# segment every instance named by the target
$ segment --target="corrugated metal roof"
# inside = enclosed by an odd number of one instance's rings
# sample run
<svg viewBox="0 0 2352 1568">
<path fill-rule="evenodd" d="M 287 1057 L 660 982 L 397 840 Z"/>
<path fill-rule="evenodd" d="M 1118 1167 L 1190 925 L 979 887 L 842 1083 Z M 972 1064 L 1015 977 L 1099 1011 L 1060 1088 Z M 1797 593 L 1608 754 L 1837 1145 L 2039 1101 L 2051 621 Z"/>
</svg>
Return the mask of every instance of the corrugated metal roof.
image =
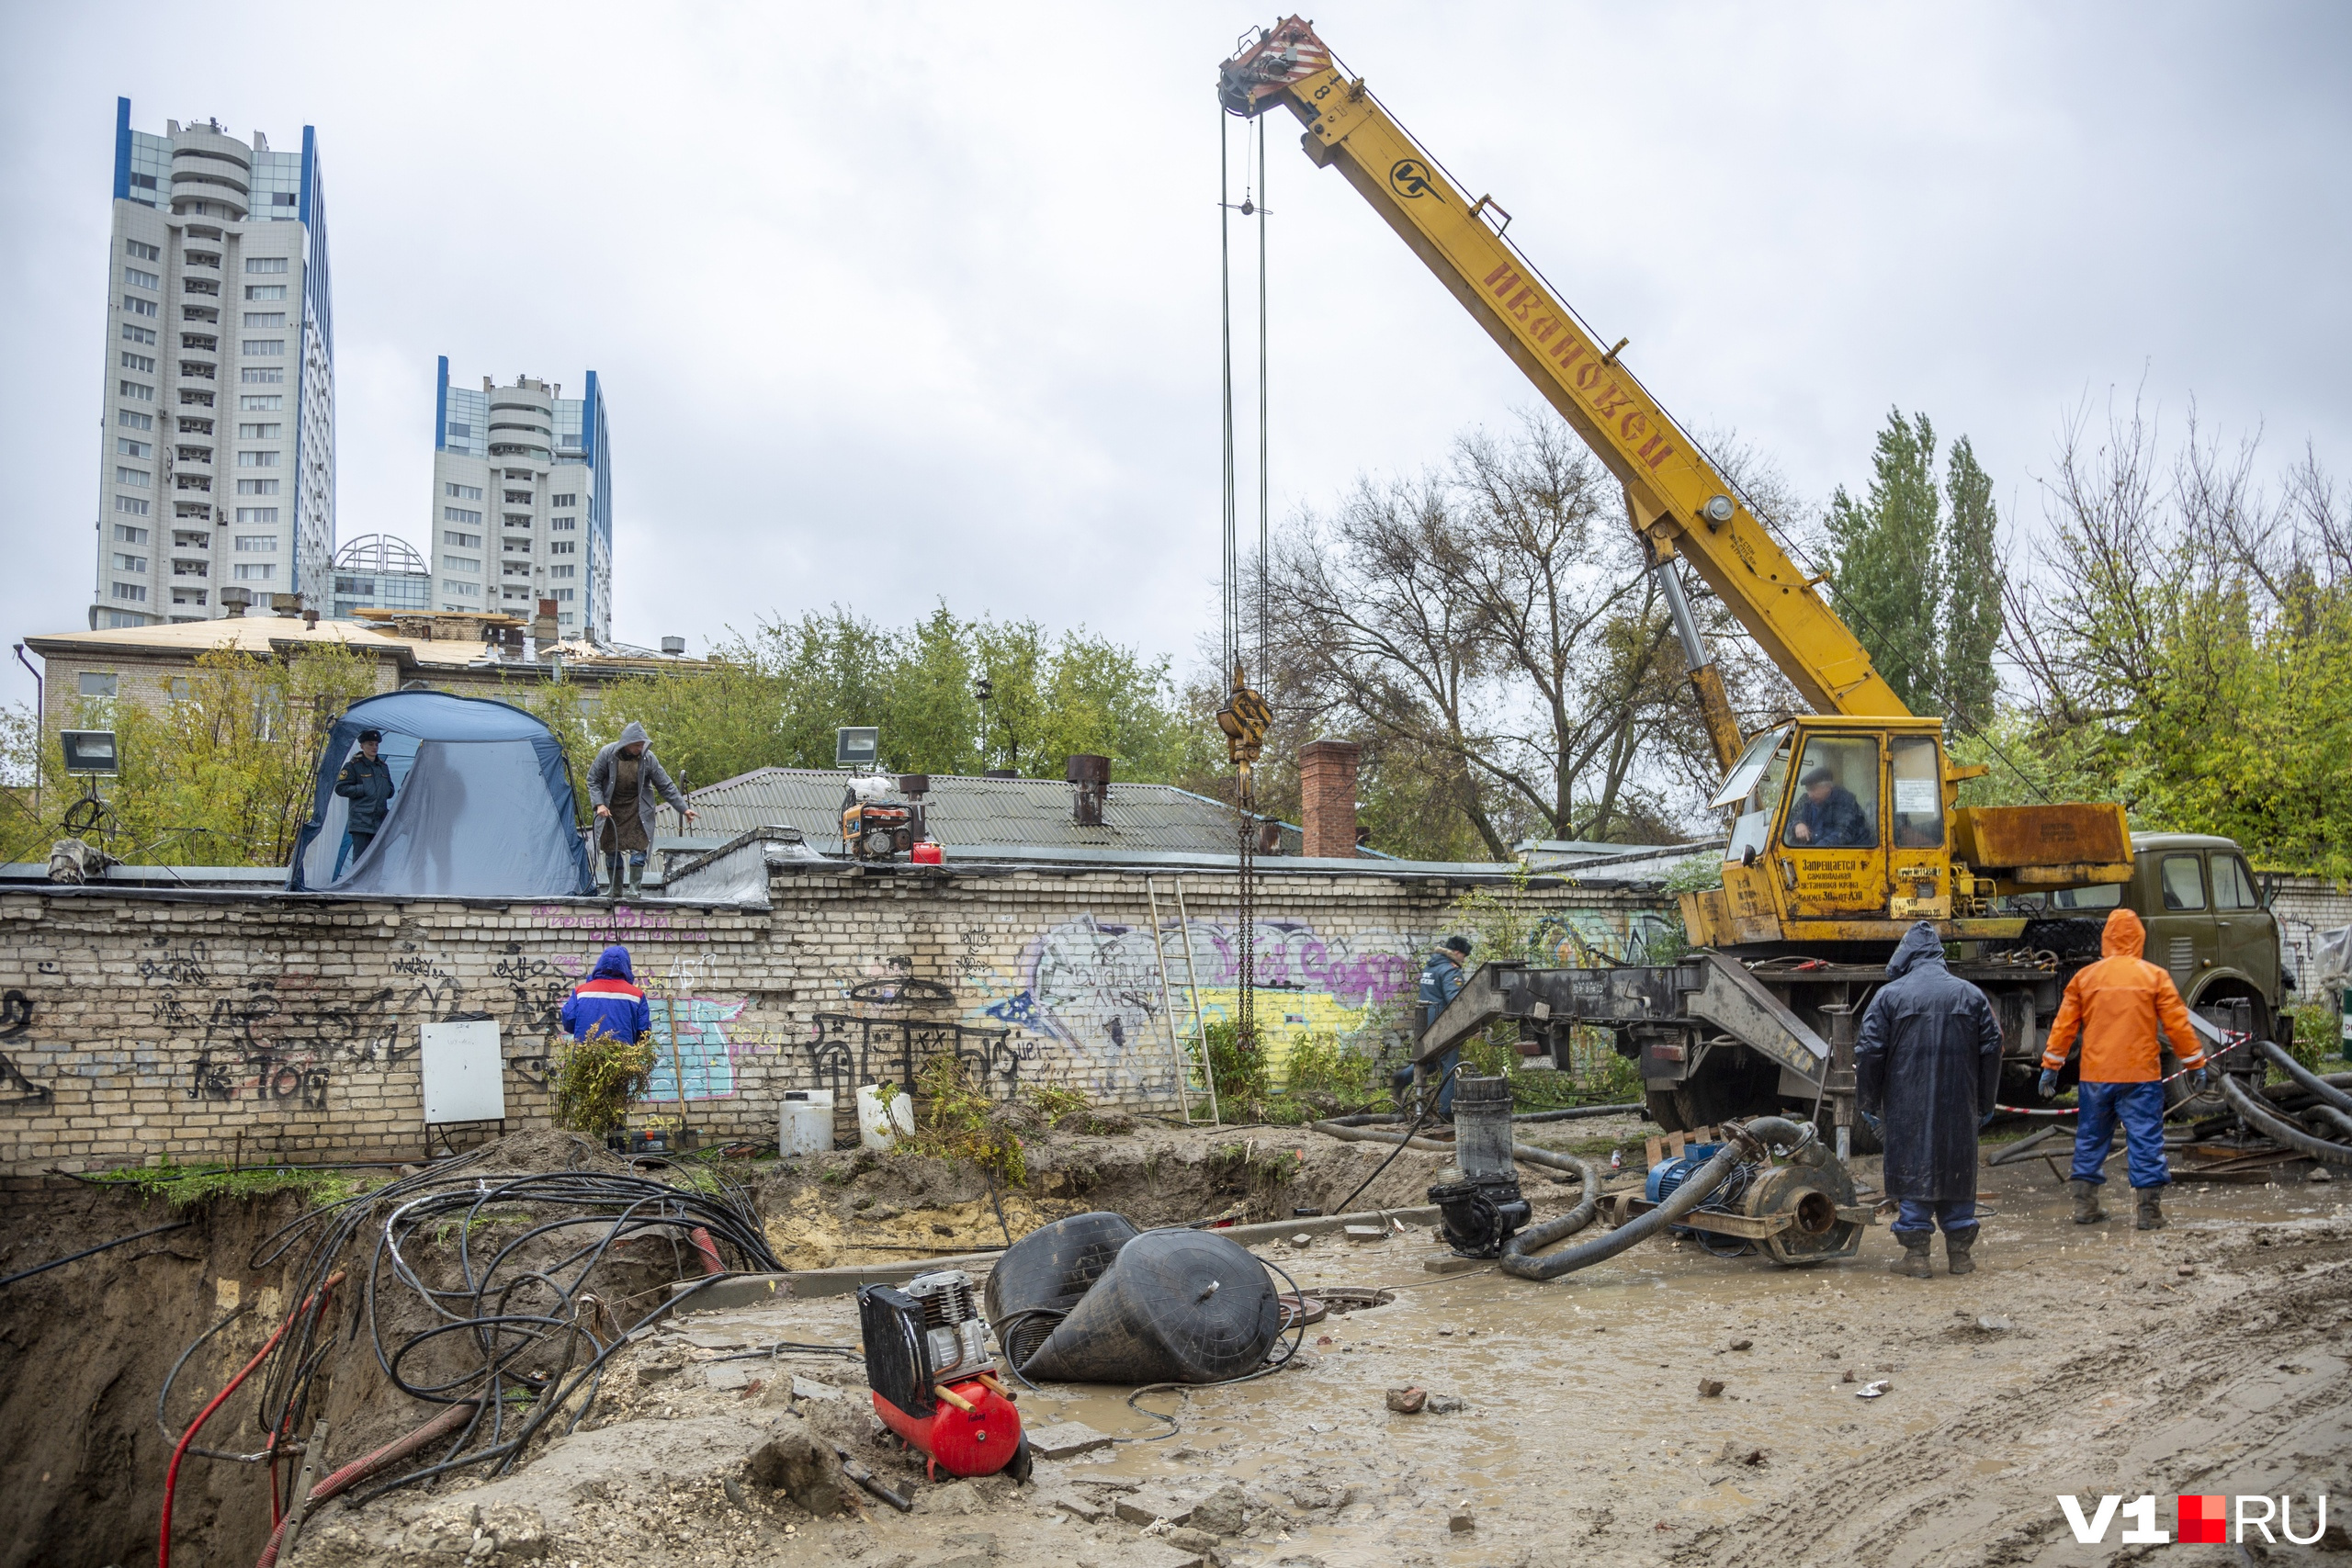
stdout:
<svg viewBox="0 0 2352 1568">
<path fill-rule="evenodd" d="M 1023 845 L 1077 851 L 1163 851 L 1234 855 L 1238 825 L 1232 807 L 1168 784 L 1113 783 L 1109 787 L 1102 828 L 1083 828 L 1074 821 L 1071 785 L 1059 781 L 933 775 L 924 803 L 931 835 L 948 849 Z M 836 849 L 846 774 L 834 771 L 767 768 L 693 791 L 698 835 L 729 837 L 763 825 L 798 827 L 813 848 Z M 1295 856 L 1304 848 L 1296 827 L 1283 824 L 1281 853 Z"/>
</svg>

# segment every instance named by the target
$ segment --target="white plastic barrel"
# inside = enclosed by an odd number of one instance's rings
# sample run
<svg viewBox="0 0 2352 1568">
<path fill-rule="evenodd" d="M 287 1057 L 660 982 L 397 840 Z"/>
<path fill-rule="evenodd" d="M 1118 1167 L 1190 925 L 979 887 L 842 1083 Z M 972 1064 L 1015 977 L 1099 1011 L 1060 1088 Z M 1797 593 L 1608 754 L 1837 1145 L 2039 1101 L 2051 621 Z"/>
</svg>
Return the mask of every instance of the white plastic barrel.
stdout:
<svg viewBox="0 0 2352 1568">
<path fill-rule="evenodd" d="M 788 1156 L 830 1152 L 833 1143 L 834 1094 L 830 1088 L 785 1091 L 780 1115 L 778 1144 L 780 1156 Z"/>
<path fill-rule="evenodd" d="M 911 1099 L 904 1092 L 870 1085 L 856 1089 L 856 1101 L 861 1144 L 865 1148 L 886 1152 L 892 1148 L 899 1137 L 911 1134 L 914 1130 Z"/>
</svg>

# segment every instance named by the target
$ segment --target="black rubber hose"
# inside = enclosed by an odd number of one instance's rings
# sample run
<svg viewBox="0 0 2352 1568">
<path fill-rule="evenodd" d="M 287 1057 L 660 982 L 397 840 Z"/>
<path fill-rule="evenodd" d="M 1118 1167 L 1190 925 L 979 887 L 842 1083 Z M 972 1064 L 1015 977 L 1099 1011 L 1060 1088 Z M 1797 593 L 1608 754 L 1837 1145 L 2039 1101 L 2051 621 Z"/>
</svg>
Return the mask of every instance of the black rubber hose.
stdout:
<svg viewBox="0 0 2352 1568">
<path fill-rule="evenodd" d="M 2066 1128 L 2061 1123 L 2054 1123 L 2028 1136 L 1990 1156 L 1986 1163 L 1991 1167 L 2002 1166 L 2025 1157 L 2041 1145 Z"/>
<path fill-rule="evenodd" d="M 195 1224 L 195 1220 L 185 1220 L 122 1236 L 0 1279 L 0 1288 L 130 1242 L 187 1227 Z"/>
<path fill-rule="evenodd" d="M 1791 1149 L 1801 1147 L 1816 1135 L 1813 1124 L 1774 1116 L 1758 1118 L 1739 1128 L 1726 1128 L 1724 1146 L 1657 1207 L 1604 1235 L 1543 1258 L 1507 1253 L 1499 1267 L 1515 1277 L 1547 1281 L 1613 1257 L 1673 1224 L 1699 1206 L 1743 1163 L 1759 1157 L 1762 1145 L 1778 1143 Z"/>
<path fill-rule="evenodd" d="M 2352 1111 L 2352 1096 L 2305 1067 L 2290 1053 L 2273 1042 L 2262 1039 L 2256 1043 L 2273 1064 L 2283 1069 L 2295 1083 L 2338 1111 Z"/>
<path fill-rule="evenodd" d="M 2245 1122 L 2278 1143 L 2328 1163 L 2352 1167 L 2352 1146 L 2317 1138 L 2266 1108 L 2236 1083 L 2233 1075 L 2223 1074 L 2219 1077 L 2222 1097 Z"/>
<path fill-rule="evenodd" d="M 1501 1266 L 1507 1272 L 1520 1273 L 1513 1266 L 1514 1260 L 1524 1260 L 1527 1252 L 1555 1244 L 1585 1228 L 1596 1214 L 1601 1182 L 1596 1167 L 1574 1156 L 1564 1156 L 1577 1168 L 1582 1184 L 1582 1194 L 1577 1205 L 1566 1213 L 1529 1227 L 1510 1238 Z"/>
<path fill-rule="evenodd" d="M 1312 1129 L 1343 1140 L 1384 1142 L 1425 1152 L 1455 1154 L 1456 1145 L 1415 1137 L 1387 1130 L 1358 1127 L 1334 1118 L 1311 1123 Z M 1581 1159 L 1528 1144 L 1513 1142 L 1511 1154 L 1514 1160 L 1544 1167 L 1566 1176 L 1582 1178 L 1589 1168 Z M 1385 1171 L 1388 1160 L 1385 1160 L 1380 1169 Z M 1351 1194 L 1350 1204 L 1357 1194 Z"/>
<path fill-rule="evenodd" d="M 1513 1114 L 1511 1120 L 1516 1123 L 1530 1123 L 1573 1120 L 1617 1114 L 1641 1114 L 1647 1109 L 1641 1104 L 1579 1106 Z"/>
</svg>

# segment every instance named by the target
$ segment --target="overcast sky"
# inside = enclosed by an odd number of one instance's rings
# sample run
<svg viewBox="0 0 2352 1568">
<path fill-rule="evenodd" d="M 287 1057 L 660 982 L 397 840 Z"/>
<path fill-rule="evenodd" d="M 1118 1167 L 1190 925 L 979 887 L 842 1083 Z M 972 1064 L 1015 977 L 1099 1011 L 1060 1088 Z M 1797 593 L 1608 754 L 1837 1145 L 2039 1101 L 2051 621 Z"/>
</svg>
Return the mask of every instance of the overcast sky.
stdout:
<svg viewBox="0 0 2352 1568">
<path fill-rule="evenodd" d="M 0 25 L 0 120 L 16 170 L 0 233 L 0 467 L 8 482 L 0 627 L 9 637 L 85 626 L 95 558 L 114 100 L 127 94 L 138 130 L 209 117 L 289 149 L 315 124 L 326 178 L 336 329 L 340 538 L 382 530 L 426 542 L 435 355 L 462 381 L 537 374 L 576 392 L 592 367 L 609 393 L 616 479 L 616 636 L 691 639 L 836 602 L 898 622 L 933 604 L 1098 629 L 1184 661 L 1216 623 L 1219 455 L 1216 65 L 1258 14 L 1237 6 L 32 6 L 17 0 Z M 1686 424 L 1739 433 L 1814 500 L 1865 478 L 1872 435 L 1892 403 L 1972 436 L 2005 502 L 2029 516 L 2063 416 L 2141 386 L 2176 428 L 2192 395 L 2210 423 L 2346 466 L 2352 12 L 2340 6 L 1325 5 L 1317 30 L 1461 181 L 1517 215 L 1511 233 Z M 1306 163 L 1287 114 L 1270 123 L 1274 508 L 1326 503 L 1356 475 L 1433 463 L 1456 433 L 1535 404 L 1533 389 L 1341 180 Z"/>
</svg>

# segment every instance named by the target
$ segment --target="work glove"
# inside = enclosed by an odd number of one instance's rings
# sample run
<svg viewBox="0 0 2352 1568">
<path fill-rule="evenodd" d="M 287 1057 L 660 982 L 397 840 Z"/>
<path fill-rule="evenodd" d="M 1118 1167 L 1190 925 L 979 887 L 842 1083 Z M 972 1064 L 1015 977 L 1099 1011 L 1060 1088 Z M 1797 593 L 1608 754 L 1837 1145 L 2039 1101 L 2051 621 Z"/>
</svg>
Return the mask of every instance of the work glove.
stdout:
<svg viewBox="0 0 2352 1568">
<path fill-rule="evenodd" d="M 1858 1111 L 1860 1119 L 1874 1136 L 1883 1136 L 1883 1124 L 1879 1117 L 1866 1111 Z"/>
<path fill-rule="evenodd" d="M 1980 1129 L 1989 1126 L 1998 1112 L 1998 1106 L 1985 1112 L 1980 1122 Z"/>
<path fill-rule="evenodd" d="M 2058 1085 L 2058 1071 L 2045 1069 L 2040 1076 L 2039 1086 L 2040 1095 L 2045 1099 L 2053 1098 L 2057 1092 Z"/>
<path fill-rule="evenodd" d="M 2211 1087 L 2214 1080 L 2213 1069 L 2210 1066 L 2200 1066 L 2191 1070 L 2189 1077 L 2191 1083 L 2201 1090 Z"/>
</svg>

